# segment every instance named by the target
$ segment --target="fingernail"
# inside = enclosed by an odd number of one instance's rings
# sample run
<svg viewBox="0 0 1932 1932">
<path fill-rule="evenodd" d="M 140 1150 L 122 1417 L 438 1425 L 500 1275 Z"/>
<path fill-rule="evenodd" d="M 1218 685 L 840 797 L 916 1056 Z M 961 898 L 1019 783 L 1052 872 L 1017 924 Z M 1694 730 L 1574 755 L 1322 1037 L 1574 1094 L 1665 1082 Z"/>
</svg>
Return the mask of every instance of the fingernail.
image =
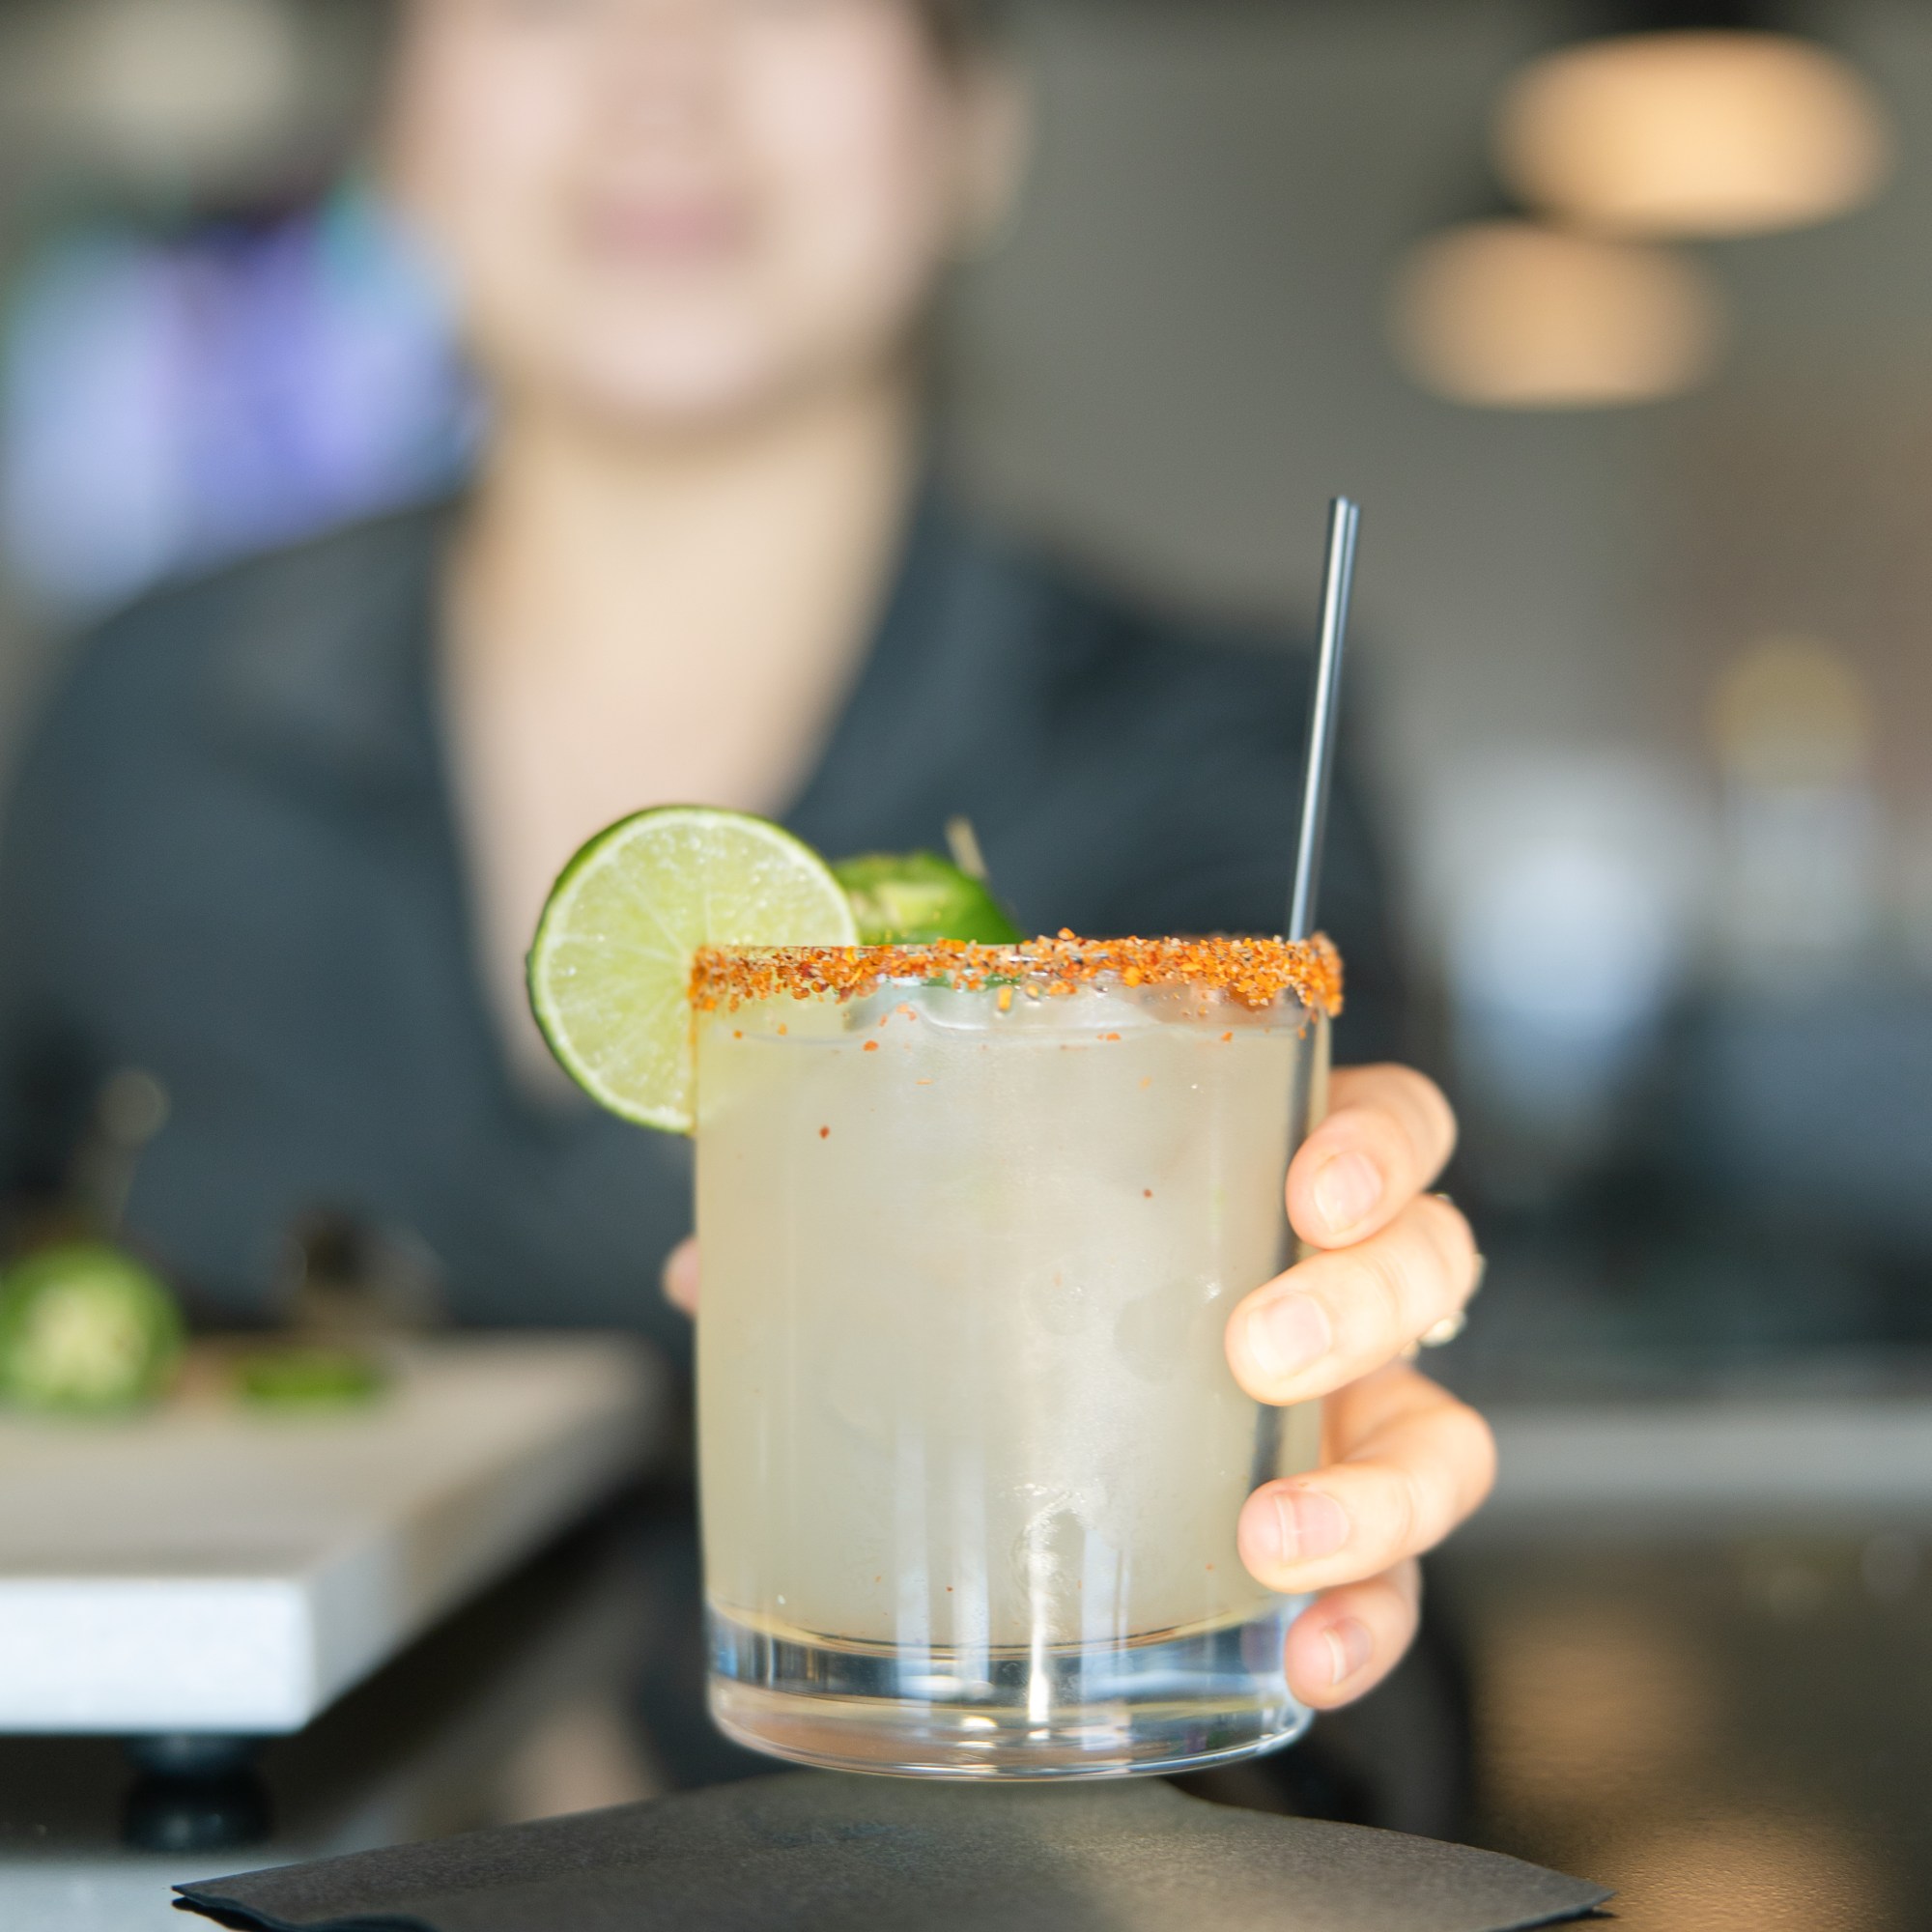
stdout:
<svg viewBox="0 0 1932 1932">
<path fill-rule="evenodd" d="M 1264 1539 L 1275 1547 L 1260 1553 L 1288 1566 L 1316 1560 L 1336 1552 L 1347 1542 L 1350 1526 L 1346 1512 L 1331 1496 L 1316 1491 L 1278 1491 L 1271 1496 L 1272 1510 L 1264 1514 L 1259 1527 Z"/>
<path fill-rule="evenodd" d="M 1356 1618 L 1345 1618 L 1327 1628 L 1324 1634 L 1331 1661 L 1331 1687 L 1339 1687 L 1366 1667 L 1374 1654 L 1374 1638 L 1367 1627 Z"/>
<path fill-rule="evenodd" d="M 1340 1232 L 1357 1224 L 1373 1211 L 1382 1197 L 1383 1187 L 1380 1174 L 1367 1156 L 1357 1151 L 1348 1151 L 1329 1158 L 1318 1171 L 1312 1185 L 1315 1204 L 1330 1231 Z"/>
<path fill-rule="evenodd" d="M 1332 1345 L 1332 1332 L 1326 1312 L 1319 1302 L 1301 1293 L 1287 1293 L 1260 1306 L 1249 1318 L 1245 1336 L 1248 1351 L 1256 1367 L 1270 1380 L 1292 1378 L 1326 1353 Z"/>
</svg>

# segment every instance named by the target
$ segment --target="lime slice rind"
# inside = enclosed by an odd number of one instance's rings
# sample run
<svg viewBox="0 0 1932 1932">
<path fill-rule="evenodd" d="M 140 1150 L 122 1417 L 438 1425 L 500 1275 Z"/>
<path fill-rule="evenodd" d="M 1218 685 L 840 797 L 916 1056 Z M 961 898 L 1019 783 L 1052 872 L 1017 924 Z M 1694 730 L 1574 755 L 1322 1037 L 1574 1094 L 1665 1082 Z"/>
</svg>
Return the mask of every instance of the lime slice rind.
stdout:
<svg viewBox="0 0 1932 1932">
<path fill-rule="evenodd" d="M 528 959 L 532 1012 L 560 1065 L 594 1100 L 636 1124 L 687 1133 L 694 1124 L 692 1017 L 688 994 L 692 958 L 700 945 L 754 948 L 856 944 L 858 931 L 844 890 L 812 850 L 771 821 L 711 808 L 667 807 L 639 812 L 596 836 L 570 861 L 551 894 Z"/>
</svg>

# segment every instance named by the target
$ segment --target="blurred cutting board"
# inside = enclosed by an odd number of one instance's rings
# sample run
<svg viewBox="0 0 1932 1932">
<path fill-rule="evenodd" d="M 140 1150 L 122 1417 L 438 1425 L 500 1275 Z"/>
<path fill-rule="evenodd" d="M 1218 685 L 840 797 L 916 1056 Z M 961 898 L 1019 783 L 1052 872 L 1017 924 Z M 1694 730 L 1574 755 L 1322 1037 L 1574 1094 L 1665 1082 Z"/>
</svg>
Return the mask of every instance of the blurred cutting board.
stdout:
<svg viewBox="0 0 1932 1932">
<path fill-rule="evenodd" d="M 183 1401 L 137 1418 L 102 1424 L 0 1417 L 0 1732 L 275 1734 L 296 1730 L 424 1629 L 541 1545 L 640 1466 L 664 1400 L 663 1373 L 649 1352 L 624 1337 L 519 1338 L 426 1342 L 407 1355 L 399 1380 L 371 1407 L 322 1415 L 262 1413 L 226 1401 Z"/>
</svg>

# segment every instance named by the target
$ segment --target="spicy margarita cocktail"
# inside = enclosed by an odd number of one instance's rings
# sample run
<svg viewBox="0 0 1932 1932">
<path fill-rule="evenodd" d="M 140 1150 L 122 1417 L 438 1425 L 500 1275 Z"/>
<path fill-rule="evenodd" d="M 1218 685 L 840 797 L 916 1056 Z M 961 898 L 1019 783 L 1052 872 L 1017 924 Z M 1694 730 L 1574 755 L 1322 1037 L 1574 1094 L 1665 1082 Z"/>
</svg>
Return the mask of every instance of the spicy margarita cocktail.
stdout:
<svg viewBox="0 0 1932 1932">
<path fill-rule="evenodd" d="M 597 1101 L 641 1125 L 696 1134 L 702 1295 L 697 1337 L 700 1461 L 714 1715 L 733 1736 L 775 1754 L 848 1769 L 959 1776 L 1068 1776 L 1179 1769 L 1268 1749 L 1306 1720 L 1284 1682 L 1284 1637 L 1299 1605 L 1256 1584 L 1236 1549 L 1239 1508 L 1257 1484 L 1315 1465 L 1317 1410 L 1273 1411 L 1239 1392 L 1222 1349 L 1229 1311 L 1290 1259 L 1283 1181 L 1290 1155 L 1321 1110 L 1340 965 L 1327 944 L 1251 940 L 860 945 L 861 932 L 931 903 L 940 860 L 852 862 L 839 876 L 779 826 L 708 808 L 677 807 L 638 813 L 591 840 L 558 878 L 530 953 L 531 1007 L 563 1065 Z M 957 874 L 948 920 L 999 923 L 985 891 Z"/>
<path fill-rule="evenodd" d="M 696 975 L 698 1216 L 704 1292 L 698 1341 L 700 1462 L 715 1715 L 745 1743 L 821 1765 L 941 1775 L 1088 1776 L 1206 1763 L 1271 1747 L 1306 1720 L 1283 1680 L 1283 1637 L 1299 1605 L 1256 1584 L 1235 1548 L 1238 1510 L 1256 1484 L 1317 1463 L 1318 1412 L 1259 1406 L 1234 1383 L 1221 1344 L 1228 1312 L 1290 1258 L 1282 1176 L 1320 1105 L 1339 968 L 1326 947 L 1250 941 L 1082 943 L 1065 936 L 1020 947 L 855 948 L 700 952 Z"/>
</svg>

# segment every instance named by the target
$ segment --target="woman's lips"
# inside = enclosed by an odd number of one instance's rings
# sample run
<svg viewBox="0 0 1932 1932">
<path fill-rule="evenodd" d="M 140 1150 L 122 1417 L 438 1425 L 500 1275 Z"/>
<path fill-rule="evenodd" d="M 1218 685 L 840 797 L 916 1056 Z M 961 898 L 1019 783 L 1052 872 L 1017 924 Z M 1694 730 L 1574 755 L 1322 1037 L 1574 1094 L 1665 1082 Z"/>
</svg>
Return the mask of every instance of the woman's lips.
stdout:
<svg viewBox="0 0 1932 1932">
<path fill-rule="evenodd" d="M 749 237 L 751 225 L 747 212 L 738 205 L 720 201 L 652 202 L 613 200 L 593 205 L 587 212 L 583 230 L 597 254 L 644 267 L 704 266 L 739 252 Z"/>
</svg>

